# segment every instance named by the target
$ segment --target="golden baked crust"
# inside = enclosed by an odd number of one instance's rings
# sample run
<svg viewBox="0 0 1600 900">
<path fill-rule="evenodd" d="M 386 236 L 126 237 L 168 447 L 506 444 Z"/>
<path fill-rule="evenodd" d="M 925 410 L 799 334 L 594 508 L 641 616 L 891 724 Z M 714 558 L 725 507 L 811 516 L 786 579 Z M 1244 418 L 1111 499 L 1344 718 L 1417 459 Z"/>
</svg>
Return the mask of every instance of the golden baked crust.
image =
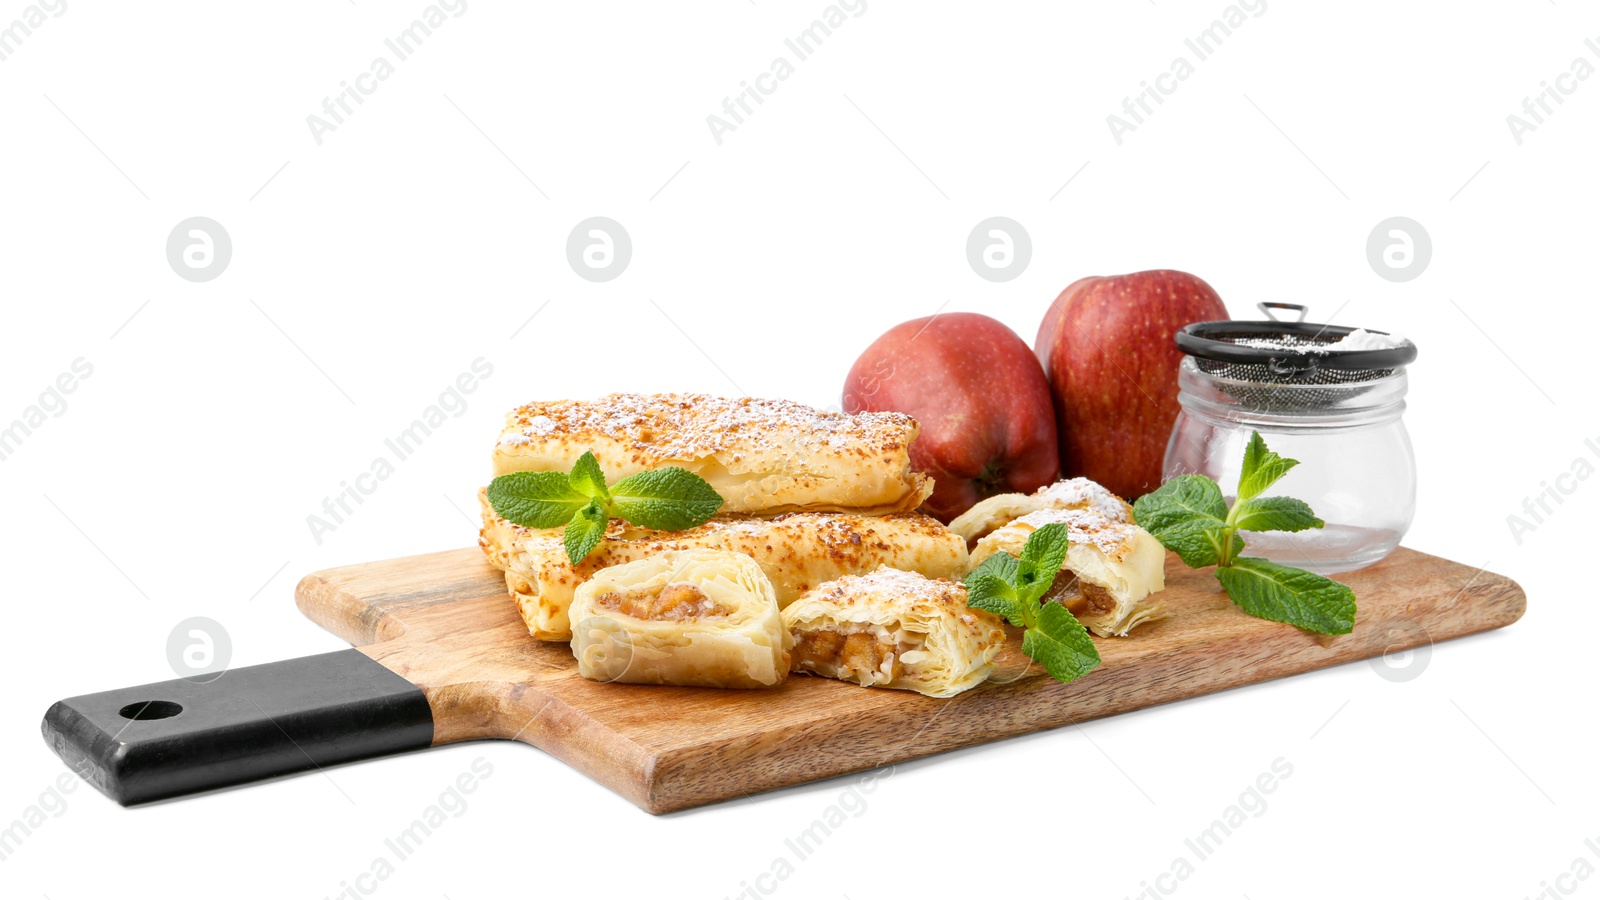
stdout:
<svg viewBox="0 0 1600 900">
<path fill-rule="evenodd" d="M 574 570 L 565 553 L 562 529 L 525 529 L 495 515 L 484 490 L 479 492 L 484 524 L 479 540 L 489 562 L 506 573 L 506 582 L 532 635 L 544 640 L 570 640 L 569 608 L 576 588 L 601 569 L 670 551 L 704 548 L 742 552 L 755 560 L 771 581 L 780 606 L 789 604 L 811 588 L 845 575 L 868 573 L 883 565 L 936 577 L 959 578 L 966 571 L 967 549 L 963 541 L 935 519 L 918 513 L 878 517 L 841 513 L 789 513 L 769 519 L 746 515 L 720 515 L 696 528 L 678 532 L 655 532 L 613 520 L 597 549 Z"/>
<path fill-rule="evenodd" d="M 933 490 L 932 479 L 910 469 L 909 447 L 920 429 L 912 417 L 892 412 L 849 414 L 828 412 L 788 401 L 720 397 L 698 394 L 613 394 L 594 401 L 533 402 L 510 413 L 493 455 L 494 475 L 520 471 L 569 471 L 579 456 L 592 449 L 609 480 L 667 466 L 685 467 L 706 480 L 725 499 L 724 513 L 774 514 L 799 511 L 835 511 L 874 515 L 914 511 Z"/>
<path fill-rule="evenodd" d="M 1006 634 L 997 616 L 967 606 L 967 592 L 961 584 L 884 567 L 864 576 L 847 576 L 815 588 L 783 610 L 783 621 L 795 638 L 794 669 L 869 686 L 911 690 L 933 697 L 948 698 L 978 685 L 994 671 L 993 660 L 1004 644 Z"/>
</svg>

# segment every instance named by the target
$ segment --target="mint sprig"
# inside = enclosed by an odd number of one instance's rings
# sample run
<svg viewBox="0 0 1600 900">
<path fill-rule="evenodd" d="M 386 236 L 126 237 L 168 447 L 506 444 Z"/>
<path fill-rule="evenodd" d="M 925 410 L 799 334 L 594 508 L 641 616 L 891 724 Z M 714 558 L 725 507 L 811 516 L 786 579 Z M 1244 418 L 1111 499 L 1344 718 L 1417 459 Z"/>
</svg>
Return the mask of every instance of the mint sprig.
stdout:
<svg viewBox="0 0 1600 900">
<path fill-rule="evenodd" d="M 593 451 L 582 454 L 569 474 L 554 472 L 515 472 L 495 477 L 488 488 L 488 501 L 499 516 L 523 527 L 546 529 L 565 527 L 564 544 L 570 562 L 576 567 L 600 544 L 612 517 L 649 530 L 675 531 L 696 527 L 713 517 L 725 501 L 704 479 L 681 467 L 670 467 L 638 473 L 608 486 Z"/>
<path fill-rule="evenodd" d="M 964 582 L 968 592 L 968 606 L 997 614 L 1012 624 L 1025 629 L 1021 650 L 1055 679 L 1066 683 L 1093 670 L 1102 660 L 1085 627 L 1060 603 L 1041 603 L 1042 597 L 1048 592 L 1067 557 L 1070 533 L 1065 525 L 1052 522 L 1033 531 L 1018 557 L 1003 552 L 994 554 L 968 574 Z"/>
<path fill-rule="evenodd" d="M 1271 451 L 1258 431 L 1253 431 L 1245 452 L 1236 500 L 1228 507 L 1216 482 L 1202 475 L 1179 475 L 1134 503 L 1135 521 L 1192 568 L 1216 566 L 1216 577 L 1236 604 L 1252 615 L 1324 634 L 1345 634 L 1353 630 L 1357 608 L 1354 592 L 1347 586 L 1317 574 L 1241 554 L 1246 546 L 1238 531 L 1298 531 L 1325 526 L 1308 504 L 1292 498 L 1260 496 L 1300 463 Z"/>
</svg>

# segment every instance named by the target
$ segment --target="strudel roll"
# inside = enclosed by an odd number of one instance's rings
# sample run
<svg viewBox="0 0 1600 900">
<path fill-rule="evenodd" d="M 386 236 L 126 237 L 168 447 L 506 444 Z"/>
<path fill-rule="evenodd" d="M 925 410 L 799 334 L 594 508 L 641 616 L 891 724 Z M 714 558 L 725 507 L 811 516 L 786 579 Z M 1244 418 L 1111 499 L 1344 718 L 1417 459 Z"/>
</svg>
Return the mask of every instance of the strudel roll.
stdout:
<svg viewBox="0 0 1600 900">
<path fill-rule="evenodd" d="M 601 570 L 577 589 L 569 611 L 573 624 L 572 648 L 582 677 L 608 682 L 738 688 L 768 687 L 781 683 L 788 675 L 792 638 L 784 625 L 771 581 L 751 557 L 730 551 L 701 549 L 669 552 Z"/>
<path fill-rule="evenodd" d="M 1092 509 L 1045 509 L 1022 516 L 979 540 L 969 559 L 969 571 L 999 551 L 1019 556 L 1029 536 L 1038 528 L 1055 522 L 1067 526 L 1070 532 L 1069 550 L 1062 569 L 1044 600 L 1063 603 L 1091 632 L 1101 636 L 1125 636 L 1133 627 L 1160 615 L 1160 604 L 1149 598 L 1164 587 L 1165 550 L 1154 537 L 1137 525 L 1114 521 Z"/>
<path fill-rule="evenodd" d="M 909 447 L 920 429 L 912 417 L 892 412 L 837 414 L 782 400 L 734 399 L 695 394 L 616 394 L 593 401 L 533 402 L 510 413 L 493 455 L 494 475 L 520 471 L 567 472 L 584 452 L 592 450 L 609 481 L 669 465 L 688 469 L 707 481 L 724 499 L 723 513 L 844 512 L 874 515 L 914 511 L 933 490 L 932 480 L 910 468 Z"/>
<path fill-rule="evenodd" d="M 569 607 L 576 589 L 601 569 L 675 550 L 716 549 L 743 553 L 753 558 L 770 579 L 780 606 L 788 605 L 809 589 L 845 575 L 868 573 L 884 565 L 937 577 L 961 578 L 966 570 L 967 549 L 963 541 L 930 516 L 911 514 L 876 517 L 837 513 L 791 513 L 772 518 L 719 515 L 697 528 L 674 532 L 649 531 L 613 519 L 601 544 L 575 569 L 567 558 L 561 529 L 543 530 L 523 528 L 498 517 L 481 491 L 484 523 L 479 542 L 490 562 L 505 572 L 507 585 L 531 634 L 543 640 L 570 640 Z"/>
<path fill-rule="evenodd" d="M 884 567 L 864 576 L 848 576 L 813 589 L 783 611 L 783 620 L 795 638 L 793 669 L 870 686 L 912 690 L 933 697 L 949 697 L 982 683 L 994 670 L 993 661 L 1006 640 L 1000 618 L 967 605 L 967 592 L 961 584 Z"/>
</svg>

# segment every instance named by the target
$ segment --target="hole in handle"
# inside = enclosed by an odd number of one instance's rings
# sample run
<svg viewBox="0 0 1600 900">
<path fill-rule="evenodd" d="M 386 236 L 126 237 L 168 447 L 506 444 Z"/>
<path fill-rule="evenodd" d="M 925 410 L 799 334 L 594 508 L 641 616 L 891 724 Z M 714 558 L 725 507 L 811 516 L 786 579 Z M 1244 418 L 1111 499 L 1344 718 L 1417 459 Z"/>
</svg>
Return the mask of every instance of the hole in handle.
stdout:
<svg viewBox="0 0 1600 900">
<path fill-rule="evenodd" d="M 153 720 L 169 718 L 177 715 L 183 711 L 183 707 L 176 702 L 161 700 L 152 700 L 128 704 L 119 710 L 119 715 L 126 719 L 135 720 Z"/>
</svg>

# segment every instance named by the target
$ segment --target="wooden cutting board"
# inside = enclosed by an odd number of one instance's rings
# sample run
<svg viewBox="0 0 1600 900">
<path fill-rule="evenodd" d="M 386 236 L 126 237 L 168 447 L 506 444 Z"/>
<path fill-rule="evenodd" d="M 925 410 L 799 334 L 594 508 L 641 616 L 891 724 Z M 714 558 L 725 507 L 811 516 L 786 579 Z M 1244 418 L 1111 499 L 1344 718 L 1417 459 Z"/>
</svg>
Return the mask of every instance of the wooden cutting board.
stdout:
<svg viewBox="0 0 1600 900">
<path fill-rule="evenodd" d="M 1404 548 L 1377 565 L 1341 577 L 1358 596 L 1359 616 L 1353 634 L 1325 638 L 1245 615 L 1221 592 L 1210 570 L 1191 571 L 1169 555 L 1165 619 L 1138 629 L 1127 639 L 1096 639 L 1104 661 L 1098 670 L 1071 684 L 1059 684 L 1028 665 L 1014 631 L 995 679 L 949 701 L 798 675 L 777 689 L 746 691 L 594 683 L 579 677 L 568 645 L 536 641 L 527 634 L 497 572 L 472 548 L 327 570 L 307 576 L 297 587 L 297 604 L 306 615 L 421 689 L 433 713 L 433 744 L 484 738 L 516 739 L 540 747 L 653 814 L 739 797 L 1375 656 L 1510 625 L 1525 612 L 1525 592 L 1508 578 Z"/>
</svg>

